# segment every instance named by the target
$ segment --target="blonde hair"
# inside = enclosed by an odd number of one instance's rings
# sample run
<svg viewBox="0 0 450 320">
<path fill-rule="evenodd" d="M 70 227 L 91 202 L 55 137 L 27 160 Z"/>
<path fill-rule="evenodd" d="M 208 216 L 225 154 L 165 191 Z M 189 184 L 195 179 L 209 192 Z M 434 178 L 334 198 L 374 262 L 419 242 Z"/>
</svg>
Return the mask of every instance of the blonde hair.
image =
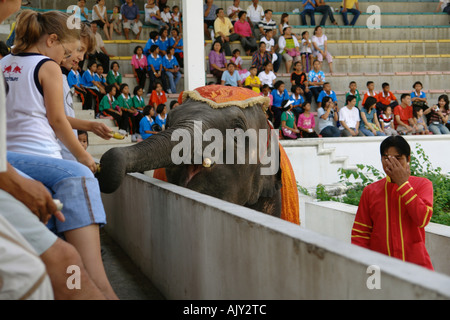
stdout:
<svg viewBox="0 0 450 320">
<path fill-rule="evenodd" d="M 50 11 L 41 14 L 32 10 L 24 10 L 17 19 L 15 30 L 15 39 L 14 46 L 12 50 L 13 54 L 17 54 L 25 51 L 37 43 L 43 35 L 55 34 L 60 42 L 68 42 L 80 39 L 80 29 L 68 29 L 67 22 L 69 19 L 69 15 L 59 11 Z"/>
<path fill-rule="evenodd" d="M 97 43 L 95 36 L 91 28 L 88 24 L 82 22 L 81 26 L 81 30 L 80 37 L 81 41 L 86 42 L 87 48 L 86 52 L 88 53 L 92 53 L 96 47 Z"/>
</svg>

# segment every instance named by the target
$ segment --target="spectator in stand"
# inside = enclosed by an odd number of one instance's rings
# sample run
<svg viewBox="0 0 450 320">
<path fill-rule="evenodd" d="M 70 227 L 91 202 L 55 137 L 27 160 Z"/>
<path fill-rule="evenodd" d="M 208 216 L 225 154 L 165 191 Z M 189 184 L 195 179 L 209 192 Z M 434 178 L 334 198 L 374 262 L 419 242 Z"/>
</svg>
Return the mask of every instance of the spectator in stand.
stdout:
<svg viewBox="0 0 450 320">
<path fill-rule="evenodd" d="M 166 5 L 162 7 L 161 8 L 161 16 L 162 20 L 167 26 L 167 28 L 165 29 L 171 30 L 172 25 L 171 24 L 171 17 L 170 7 Z"/>
<path fill-rule="evenodd" d="M 149 99 L 149 103 L 147 104 L 153 106 L 156 110 L 159 105 L 167 103 L 167 97 L 163 89 L 163 87 L 162 83 L 158 81 L 155 85 L 155 89 L 153 90 Z"/>
<path fill-rule="evenodd" d="M 142 113 L 144 108 L 146 105 L 143 95 L 144 95 L 144 89 L 143 87 L 138 85 L 138 86 L 135 87 L 133 91 L 133 105 L 135 109 Z"/>
<path fill-rule="evenodd" d="M 240 37 L 241 44 L 245 51 L 247 56 L 251 56 L 258 48 L 256 40 L 252 32 L 251 27 L 247 19 L 247 13 L 244 11 L 240 11 L 238 15 L 238 20 L 234 23 L 235 33 L 239 35 Z"/>
<path fill-rule="evenodd" d="M 368 97 L 374 97 L 377 101 L 378 103 L 378 92 L 377 92 L 374 90 L 375 86 L 373 81 L 368 81 L 366 84 L 368 90 L 364 95 L 362 103 L 363 106 L 365 102 Z"/>
<path fill-rule="evenodd" d="M 143 115 L 135 109 L 133 99 L 130 93 L 129 86 L 125 83 L 120 86 L 120 94 L 118 97 L 116 102 L 118 107 L 122 110 L 122 115 L 124 120 L 128 127 L 128 132 L 130 133 L 132 142 L 136 142 L 138 138 L 137 134 L 138 134 L 139 130 L 138 126 L 140 121 Z"/>
<path fill-rule="evenodd" d="M 449 104 L 449 100 L 447 95 L 440 95 L 438 99 L 438 105 L 434 105 L 433 107 L 429 108 L 430 110 L 429 126 L 429 130 L 433 132 L 433 134 L 439 135 L 440 134 L 450 134 L 449 129 L 445 126 L 449 120 L 450 111 Z"/>
<path fill-rule="evenodd" d="M 351 81 L 349 85 L 349 90 L 346 94 L 346 96 L 351 95 L 355 96 L 356 98 L 356 107 L 359 108 L 359 104 L 361 100 L 360 94 L 357 88 L 357 85 L 355 81 Z"/>
<path fill-rule="evenodd" d="M 118 63 L 118 62 L 115 61 L 111 63 L 111 70 L 108 72 L 106 80 L 107 85 L 111 85 L 115 87 L 117 96 L 120 94 L 120 87 L 122 84 L 122 75 L 119 71 L 120 67 Z"/>
<path fill-rule="evenodd" d="M 285 61 L 286 73 L 290 73 L 291 71 L 292 64 L 298 61 L 301 61 L 300 46 L 296 37 L 292 35 L 290 25 L 283 30 L 283 36 L 280 37 L 278 43 L 279 48 L 279 52 L 282 56 L 284 61 Z"/>
<path fill-rule="evenodd" d="M 271 107 L 273 104 L 273 97 L 271 93 L 271 89 L 269 85 L 265 84 L 264 83 L 261 87 L 261 96 L 266 97 L 268 97 L 270 101 L 270 106 L 269 110 L 271 113 Z"/>
<path fill-rule="evenodd" d="M 328 82 L 324 82 L 323 87 L 323 89 L 320 93 L 317 99 L 317 101 L 318 109 L 319 107 L 320 109 L 323 98 L 326 96 L 330 97 L 335 104 L 338 105 L 338 102 L 337 97 L 334 91 L 332 90 L 331 89 L 331 84 Z"/>
<path fill-rule="evenodd" d="M 307 15 L 310 17 L 311 21 L 311 26 L 315 26 L 315 16 L 314 18 L 316 4 L 315 0 L 302 0 L 302 5 L 304 9 L 301 13 L 300 15 L 301 17 L 301 21 L 303 26 L 307 26 L 306 15 Z"/>
<path fill-rule="evenodd" d="M 239 20 L 238 14 L 242 11 L 244 11 L 240 6 L 240 0 L 233 0 L 233 4 L 227 8 L 227 15 L 228 17 L 231 21 L 233 25 Z M 250 29 L 251 31 L 251 26 Z"/>
<path fill-rule="evenodd" d="M 304 96 L 306 101 L 311 102 L 312 100 L 312 94 L 309 88 L 308 80 L 307 75 L 303 72 L 302 67 L 302 62 L 298 61 L 294 63 L 294 70 L 292 74 L 291 75 L 291 81 L 292 87 L 291 91 L 295 93 L 294 86 L 295 86 L 299 87 L 301 91 L 300 90 L 300 94 Z"/>
<path fill-rule="evenodd" d="M 74 92 L 75 93 L 79 95 L 82 101 L 82 109 L 85 110 L 91 110 L 92 108 L 92 99 L 93 99 L 92 95 L 89 91 L 85 89 L 81 83 L 82 78 L 79 71 L 79 67 L 78 65 L 74 65 L 69 73 L 67 78 L 68 82 L 70 88 L 73 88 Z"/>
<path fill-rule="evenodd" d="M 260 34 L 261 37 L 265 35 L 268 30 L 273 30 L 273 37 L 276 42 L 279 37 L 277 31 L 277 23 L 272 19 L 273 13 L 272 9 L 268 9 L 264 11 L 264 16 L 260 21 L 258 25 Z"/>
<path fill-rule="evenodd" d="M 148 66 L 147 57 L 143 54 L 143 50 L 142 46 L 137 46 L 134 50 L 134 55 L 133 55 L 131 64 L 133 68 L 133 73 L 137 81 L 138 85 L 144 88 L 146 83 L 147 77 L 147 72 Z"/>
<path fill-rule="evenodd" d="M 108 40 L 112 40 L 113 29 L 113 25 L 110 25 L 107 14 L 107 10 L 105 4 L 105 0 L 97 0 L 96 2 L 97 4 L 93 6 L 92 14 L 92 18 L 93 22 L 95 21 L 99 27 L 103 30 L 107 39 Z"/>
<path fill-rule="evenodd" d="M 163 60 L 159 54 L 159 48 L 157 45 L 153 45 L 150 49 L 151 53 L 148 57 L 148 69 L 150 80 L 149 88 L 148 92 L 152 92 L 155 88 L 155 84 L 158 80 L 162 85 L 164 90 L 166 93 L 168 88 L 165 77 L 166 77 L 165 71 L 163 67 Z"/>
<path fill-rule="evenodd" d="M 245 80 L 244 86 L 248 86 L 252 88 L 252 90 L 256 92 L 256 93 L 260 93 L 261 92 L 260 87 L 261 89 L 261 82 L 258 76 L 257 75 L 257 69 L 255 66 L 251 66 L 249 72 L 250 70 L 250 74 Z"/>
<path fill-rule="evenodd" d="M 396 106 L 394 109 L 394 118 L 397 132 L 402 135 L 409 135 L 414 133 L 413 122 L 413 110 L 411 104 L 411 99 L 410 94 L 402 94 L 401 99 L 401 104 Z"/>
<path fill-rule="evenodd" d="M 359 5 L 358 0 L 343 0 L 342 5 L 340 9 L 340 11 L 342 15 L 343 21 L 345 26 L 349 25 L 348 18 L 347 16 L 349 12 L 353 14 L 353 18 L 350 24 L 352 26 L 354 26 L 357 20 L 362 12 L 359 9 Z"/>
<path fill-rule="evenodd" d="M 398 135 L 398 133 L 394 128 L 395 124 L 394 123 L 394 119 L 392 111 L 392 108 L 389 106 L 387 106 L 384 113 L 380 115 L 379 120 L 381 127 L 382 131 L 388 136 L 394 135 Z"/>
<path fill-rule="evenodd" d="M 246 78 L 250 75 L 250 72 L 242 67 L 243 61 L 240 55 L 240 51 L 239 49 L 235 49 L 233 52 L 233 55 L 229 62 L 231 62 L 235 64 L 235 68 L 238 73 L 241 80 L 241 83 L 244 83 Z"/>
<path fill-rule="evenodd" d="M 255 38 L 260 39 L 261 35 L 259 29 L 259 23 L 262 19 L 264 16 L 264 11 L 263 7 L 259 4 L 259 0 L 252 0 L 252 4 L 248 7 L 246 11 L 249 19 L 250 24 L 252 28 Z"/>
<path fill-rule="evenodd" d="M 283 29 L 289 26 L 289 14 L 285 12 L 281 15 L 280 22 L 278 25 L 278 31 L 281 36 L 283 33 Z"/>
<path fill-rule="evenodd" d="M 420 81 L 416 81 L 413 86 L 414 91 L 411 94 L 411 99 L 413 107 L 417 106 L 421 108 L 424 112 L 429 108 L 427 104 L 427 98 L 425 92 L 422 91 L 423 87 L 422 83 Z"/>
<path fill-rule="evenodd" d="M 281 121 L 281 117 L 283 110 L 284 105 L 290 100 L 290 98 L 287 90 L 283 81 L 279 80 L 274 85 L 274 89 L 272 90 L 273 102 L 272 107 L 271 109 L 274 116 L 274 128 L 277 129 L 280 127 Z"/>
<path fill-rule="evenodd" d="M 104 66 L 104 70 L 106 73 L 109 71 L 110 57 L 113 57 L 113 55 L 109 54 L 104 45 L 104 44 L 103 40 L 101 36 L 98 32 L 98 27 L 96 22 L 92 22 L 91 25 L 92 32 L 95 34 L 96 43 L 96 47 L 92 53 L 88 53 L 88 57 L 89 61 L 95 60 L 94 61 L 98 60 L 98 62 Z M 82 68 L 84 63 L 80 61 L 80 67 Z"/>
<path fill-rule="evenodd" d="M 273 72 L 273 65 L 270 61 L 266 61 L 264 65 L 264 70 L 258 74 L 258 78 L 260 79 L 262 85 L 267 84 L 271 89 L 274 87 L 276 78 L 277 78 L 275 74 Z"/>
<path fill-rule="evenodd" d="M 361 118 L 360 120 L 360 114 L 359 109 L 355 107 L 356 103 L 356 97 L 349 95 L 346 99 L 346 106 L 342 107 L 339 113 L 340 128 L 342 137 L 364 136 L 364 134 L 359 130 Z"/>
<path fill-rule="evenodd" d="M 83 22 L 89 22 L 89 11 L 86 7 L 86 1 L 84 0 L 79 0 L 77 4 L 78 5 L 74 7 L 73 13 L 75 13 L 77 17 L 80 17 L 82 23 Z"/>
<path fill-rule="evenodd" d="M 234 32 L 234 28 L 229 18 L 225 16 L 223 8 L 216 9 L 217 18 L 214 23 L 215 41 L 218 41 L 222 43 L 222 46 L 226 56 L 231 56 L 232 54 L 230 46 L 230 42 L 232 42 L 240 39 L 240 36 Z"/>
<path fill-rule="evenodd" d="M 159 37 L 156 43 L 158 45 L 159 49 L 159 53 L 163 58 L 167 53 L 170 41 L 169 40 L 169 33 L 168 29 L 164 28 L 160 30 L 160 32 Z"/>
<path fill-rule="evenodd" d="M 332 75 L 333 71 L 332 65 L 333 59 L 331 54 L 328 50 L 327 36 L 323 33 L 323 29 L 321 26 L 317 26 L 314 30 L 314 34 L 311 40 L 314 48 L 313 53 L 314 57 L 322 63 L 325 58 L 328 62 L 330 74 L 331 73 Z"/>
<path fill-rule="evenodd" d="M 215 41 L 209 54 L 209 62 L 211 75 L 212 73 L 216 79 L 216 83 L 219 84 L 221 83 L 222 75 L 225 70 L 226 72 L 227 61 L 224 53 L 222 49 L 222 45 L 219 41 Z"/>
<path fill-rule="evenodd" d="M 216 18 L 216 12 L 218 8 L 214 3 L 213 5 L 213 0 L 205 0 L 204 9 L 204 28 L 205 40 L 212 40 L 211 34 L 212 34 L 209 30 L 209 28 L 213 27 L 214 29 L 214 25 Z"/>
<path fill-rule="evenodd" d="M 115 98 L 116 94 L 116 87 L 109 85 L 106 88 L 106 94 L 103 98 L 100 103 L 99 110 L 101 114 L 105 117 L 111 117 L 115 122 L 119 129 L 126 131 L 128 127 L 124 120 L 122 111 L 119 106 L 117 108 L 117 103 Z"/>
<path fill-rule="evenodd" d="M 175 54 L 175 50 L 173 47 L 169 47 L 166 56 L 164 56 L 163 61 L 163 67 L 165 71 L 165 73 L 169 80 L 169 88 L 171 89 L 168 89 L 169 93 L 177 93 L 177 85 L 181 78 L 181 74 L 179 65 L 177 60 L 174 55 Z"/>
<path fill-rule="evenodd" d="M 179 30 L 175 28 L 174 27 L 171 31 L 171 35 L 172 35 L 169 39 L 169 46 L 173 47 L 175 50 L 175 57 L 177 60 L 180 67 L 181 68 L 185 67 L 184 66 L 184 57 L 183 48 L 184 46 L 182 37 Z"/>
<path fill-rule="evenodd" d="M 134 28 L 138 28 L 138 32 L 134 34 L 136 34 L 136 39 L 139 39 L 142 31 L 142 23 L 140 20 L 140 15 L 138 6 L 131 0 L 126 0 L 126 3 L 122 5 L 121 10 L 123 21 L 123 27 L 125 36 L 128 41 L 129 39 L 129 33 L 130 29 L 134 30 Z"/>
<path fill-rule="evenodd" d="M 84 72 L 81 80 L 81 84 L 92 96 L 94 100 L 95 112 L 97 115 L 99 111 L 99 104 L 101 100 L 101 94 L 96 84 L 95 77 L 96 72 L 97 68 L 97 63 L 94 61 L 90 61 L 88 65 L 88 69 Z"/>
<path fill-rule="evenodd" d="M 299 115 L 297 126 L 301 132 L 302 137 L 305 138 L 317 138 L 318 136 L 314 129 L 315 129 L 315 115 L 310 112 L 311 108 L 311 104 L 308 102 L 304 102 L 301 108 L 305 111 L 303 113 Z"/>
<path fill-rule="evenodd" d="M 413 106 L 413 128 L 415 132 L 416 135 L 430 134 L 430 133 L 426 124 L 423 117 L 423 110 L 421 107 L 417 106 Z"/>
<path fill-rule="evenodd" d="M 324 72 L 320 70 L 321 65 L 320 61 L 316 60 L 313 63 L 313 70 L 311 70 L 308 74 L 308 80 L 309 88 L 311 91 L 313 95 L 316 102 L 317 104 L 317 100 L 320 93 L 323 89 L 323 85 L 326 80 L 325 81 L 325 76 Z"/>
<path fill-rule="evenodd" d="M 437 12 L 441 11 L 450 15 L 450 0 L 440 0 L 436 9 L 436 13 Z"/>
<path fill-rule="evenodd" d="M 335 20 L 332 9 L 327 4 L 326 6 L 325 1 L 321 0 L 316 0 L 316 5 L 315 12 L 318 12 L 323 14 L 323 16 L 320 23 L 321 26 L 325 26 L 326 22 L 327 16 L 329 17 L 332 24 L 334 25 L 338 25 L 336 21 Z"/>
<path fill-rule="evenodd" d="M 104 95 L 106 94 L 105 90 L 106 84 L 106 79 L 104 75 L 104 69 L 102 65 L 98 63 L 96 73 L 94 76 L 95 81 L 97 81 L 100 86 L 99 89 L 103 96 Z"/>
<path fill-rule="evenodd" d="M 382 91 L 378 94 L 377 101 L 378 99 L 377 108 L 377 112 L 378 116 L 383 113 L 387 105 L 391 106 L 395 114 L 395 107 L 399 105 L 397 99 L 394 94 L 390 91 L 390 87 L 389 83 L 384 82 L 382 85 Z"/>
<path fill-rule="evenodd" d="M 266 51 L 268 51 L 272 56 L 272 61 L 274 69 L 274 72 L 277 73 L 280 67 L 282 58 L 281 54 L 278 53 L 278 43 L 275 43 L 275 41 L 273 38 L 273 30 L 267 30 L 265 36 L 261 37 L 260 43 L 263 42 L 266 44 Z"/>
<path fill-rule="evenodd" d="M 242 87 L 241 79 L 238 72 L 235 69 L 235 65 L 233 62 L 229 62 L 227 66 L 227 70 L 223 72 L 221 83 L 223 85 L 238 87 Z"/>
<path fill-rule="evenodd" d="M 291 105 L 288 110 L 284 111 L 281 115 L 281 132 L 284 138 L 289 139 L 296 139 L 301 136 L 300 135 L 300 130 L 301 129 L 297 128 L 295 115 L 293 114 L 292 109 L 292 105 Z"/>
<path fill-rule="evenodd" d="M 116 6 L 118 5 L 114 6 L 112 14 L 111 14 L 109 22 L 112 26 L 113 30 L 120 36 L 122 35 L 122 27 L 123 23 L 122 20 L 122 16 L 120 13 L 120 6 Z"/>
<path fill-rule="evenodd" d="M 154 45 L 158 45 L 159 36 L 159 32 L 155 31 L 151 31 L 149 34 L 149 39 L 146 44 L 144 48 L 144 53 L 146 56 L 147 58 L 150 54 L 150 48 Z"/>
<path fill-rule="evenodd" d="M 322 101 L 322 106 L 317 110 L 318 122 L 319 134 L 323 137 L 340 137 L 340 130 L 335 126 L 338 121 L 338 109 L 336 105 L 330 97 L 324 97 Z"/>
<path fill-rule="evenodd" d="M 300 44 L 301 46 L 301 56 L 303 67 L 303 71 L 304 69 L 307 73 L 312 68 L 314 57 L 312 53 L 313 46 L 311 41 L 309 38 L 309 33 L 308 31 L 304 31 L 301 35 L 302 39 Z"/>
<path fill-rule="evenodd" d="M 156 117 L 155 118 L 155 123 L 159 125 L 162 131 L 164 131 L 166 126 L 167 118 L 167 108 L 165 104 L 159 104 L 156 109 L 157 113 Z"/>
<path fill-rule="evenodd" d="M 150 25 L 157 26 L 159 31 L 164 28 L 168 28 L 169 27 L 162 19 L 160 10 L 158 6 L 156 5 L 155 0 L 148 0 L 144 8 L 145 15 L 144 24 L 146 25 Z"/>
<path fill-rule="evenodd" d="M 172 31 L 174 29 L 182 30 L 183 29 L 182 20 L 182 14 L 181 14 L 179 6 L 176 5 L 172 7 L 171 20 L 171 27 Z"/>
<path fill-rule="evenodd" d="M 361 111 L 360 115 L 361 119 L 360 126 L 360 131 L 366 136 L 384 136 L 386 135 L 382 130 L 380 123 L 379 123 L 376 111 L 376 99 L 370 96 L 366 101 Z"/>
<path fill-rule="evenodd" d="M 144 140 L 155 134 L 159 132 L 153 131 L 153 127 L 155 123 L 154 119 L 153 118 L 155 114 L 155 109 L 153 106 L 147 105 L 144 109 L 143 113 L 144 117 L 141 119 L 139 127 L 140 127 L 140 134 L 143 140 Z"/>
</svg>

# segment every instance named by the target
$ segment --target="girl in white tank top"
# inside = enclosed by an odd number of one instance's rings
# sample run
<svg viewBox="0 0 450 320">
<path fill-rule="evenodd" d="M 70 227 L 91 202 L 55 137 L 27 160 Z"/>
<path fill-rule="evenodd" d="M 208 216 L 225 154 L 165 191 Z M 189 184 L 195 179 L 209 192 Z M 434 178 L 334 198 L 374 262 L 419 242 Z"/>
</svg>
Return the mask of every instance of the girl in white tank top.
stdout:
<svg viewBox="0 0 450 320">
<path fill-rule="evenodd" d="M 20 16 L 16 28 L 16 41 L 11 54 L 0 61 L 9 90 L 7 97 L 7 145 L 8 151 L 61 158 L 61 149 L 56 138 L 61 140 L 79 162 L 96 172 L 96 164 L 91 155 L 84 150 L 73 133 L 72 128 L 66 117 L 64 110 L 63 82 L 60 65 L 63 59 L 71 55 L 80 45 L 80 34 L 78 29 L 67 29 L 67 16 L 56 12 L 49 14 L 41 14 L 26 9 Z"/>
</svg>

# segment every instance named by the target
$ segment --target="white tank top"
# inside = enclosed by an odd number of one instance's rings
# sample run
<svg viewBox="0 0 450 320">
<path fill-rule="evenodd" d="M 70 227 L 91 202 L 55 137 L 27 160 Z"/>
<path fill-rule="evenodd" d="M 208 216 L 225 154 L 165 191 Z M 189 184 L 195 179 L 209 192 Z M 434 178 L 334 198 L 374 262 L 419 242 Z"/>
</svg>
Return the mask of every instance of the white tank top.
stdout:
<svg viewBox="0 0 450 320">
<path fill-rule="evenodd" d="M 7 124 L 7 150 L 14 152 L 61 158 L 61 149 L 57 141 L 56 135 L 48 121 L 46 108 L 44 103 L 43 90 L 39 82 L 38 73 L 43 63 L 52 60 L 49 58 L 40 54 L 28 53 L 23 53 L 16 55 L 11 54 L 0 60 L 0 64 L 6 81 L 9 88 L 6 100 Z"/>
</svg>

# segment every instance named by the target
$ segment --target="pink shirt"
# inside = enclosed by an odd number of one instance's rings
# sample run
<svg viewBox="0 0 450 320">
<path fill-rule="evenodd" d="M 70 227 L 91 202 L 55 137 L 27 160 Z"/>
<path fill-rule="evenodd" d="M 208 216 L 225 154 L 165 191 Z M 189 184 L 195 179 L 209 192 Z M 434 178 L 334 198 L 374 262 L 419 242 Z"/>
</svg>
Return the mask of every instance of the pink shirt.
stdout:
<svg viewBox="0 0 450 320">
<path fill-rule="evenodd" d="M 245 37 L 249 37 L 252 36 L 252 31 L 249 23 L 246 20 L 243 24 L 239 19 L 238 21 L 236 21 L 234 25 L 234 29 L 235 33 Z"/>
<path fill-rule="evenodd" d="M 134 55 L 133 55 L 131 63 L 132 65 L 135 69 L 139 69 L 142 68 L 143 70 L 147 70 L 147 65 L 148 65 L 146 56 L 143 53 L 140 59 L 139 60 L 136 54 Z"/>
<path fill-rule="evenodd" d="M 309 116 L 310 117 L 306 117 L 304 113 L 303 113 L 299 115 L 297 127 L 300 127 L 306 129 L 314 129 L 315 127 L 315 119 L 313 114 L 311 112 Z"/>
</svg>

